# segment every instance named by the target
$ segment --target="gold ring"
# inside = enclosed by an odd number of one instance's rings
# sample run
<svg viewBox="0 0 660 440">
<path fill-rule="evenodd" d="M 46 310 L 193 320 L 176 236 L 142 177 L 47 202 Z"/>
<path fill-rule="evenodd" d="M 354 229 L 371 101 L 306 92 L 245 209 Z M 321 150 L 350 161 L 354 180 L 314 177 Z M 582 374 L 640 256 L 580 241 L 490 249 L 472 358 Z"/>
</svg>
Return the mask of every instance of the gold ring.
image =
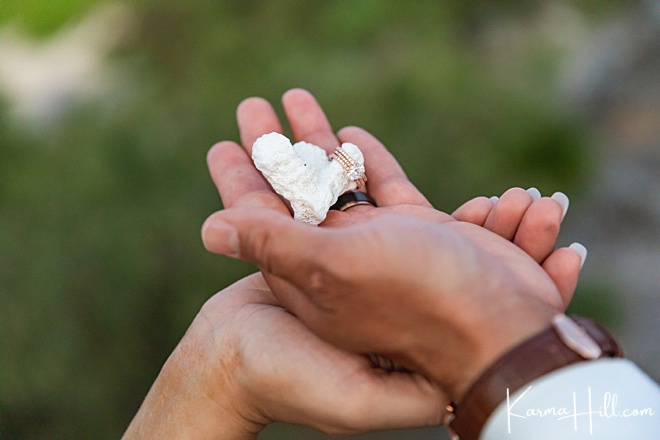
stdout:
<svg viewBox="0 0 660 440">
<path fill-rule="evenodd" d="M 337 160 L 346 171 L 349 179 L 356 182 L 358 186 L 366 185 L 367 179 L 364 166 L 355 162 L 340 146 L 330 155 L 330 160 Z"/>
</svg>

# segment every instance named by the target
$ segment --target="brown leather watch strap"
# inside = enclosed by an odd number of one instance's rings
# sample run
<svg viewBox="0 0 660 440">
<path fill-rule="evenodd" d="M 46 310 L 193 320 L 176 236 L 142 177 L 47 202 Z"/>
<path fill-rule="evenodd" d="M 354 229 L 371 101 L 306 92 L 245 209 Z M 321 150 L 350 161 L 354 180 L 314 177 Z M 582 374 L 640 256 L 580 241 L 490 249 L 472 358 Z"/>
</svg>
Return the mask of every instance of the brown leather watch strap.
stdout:
<svg viewBox="0 0 660 440">
<path fill-rule="evenodd" d="M 470 387 L 458 406 L 453 405 L 454 417 L 449 427 L 460 440 L 477 440 L 486 421 L 501 402 L 505 400 L 508 388 L 510 394 L 541 376 L 569 365 L 587 360 L 578 348 L 572 347 L 571 341 L 566 341 L 566 335 L 556 325 L 552 325 L 523 342 L 506 353 L 485 370 L 481 375 Z M 578 337 L 586 337 L 588 343 L 596 342 L 597 357 L 622 357 L 621 347 L 608 331 L 591 319 L 583 317 L 571 317 L 578 326 Z M 567 319 L 562 314 L 558 316 Z"/>
</svg>

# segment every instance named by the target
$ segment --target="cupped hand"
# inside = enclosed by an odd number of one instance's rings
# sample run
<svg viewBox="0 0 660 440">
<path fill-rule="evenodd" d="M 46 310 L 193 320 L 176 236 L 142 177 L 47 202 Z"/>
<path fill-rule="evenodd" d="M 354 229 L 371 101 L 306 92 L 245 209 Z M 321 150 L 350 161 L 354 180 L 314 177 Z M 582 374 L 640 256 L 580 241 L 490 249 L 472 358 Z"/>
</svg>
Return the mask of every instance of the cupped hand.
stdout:
<svg viewBox="0 0 660 440">
<path fill-rule="evenodd" d="M 458 220 L 433 208 L 408 179 L 399 165 L 378 140 L 355 126 L 340 130 L 336 138 L 325 116 L 310 93 L 294 89 L 283 96 L 283 105 L 295 138 L 319 145 L 330 152 L 341 142 L 354 142 L 364 152 L 369 191 L 379 207 L 357 206 L 345 212 L 331 211 L 320 229 L 293 221 L 286 206 L 253 166 L 249 156 L 254 140 L 265 133 L 282 129 L 270 104 L 256 97 L 241 103 L 237 113 L 243 148 L 232 142 L 220 142 L 209 152 L 209 167 L 226 209 L 209 217 L 203 228 L 204 243 L 209 250 L 249 260 L 258 265 L 279 301 L 321 337 L 356 353 L 380 353 L 432 378 L 456 399 L 476 374 L 503 351 L 548 323 L 551 315 L 564 309 L 575 286 L 580 258 L 570 251 L 551 259 L 553 248 L 535 248 L 528 238 L 514 244 L 525 221 L 503 222 L 496 205 L 486 217 L 496 219 L 482 226 Z M 556 202 L 544 197 L 547 211 L 560 218 L 563 210 Z M 545 260 L 550 260 L 566 282 L 556 284 L 552 270 L 544 270 Z M 513 190 L 497 203 L 521 195 L 522 190 Z M 532 200 L 523 205 L 531 210 Z M 557 228 L 549 232 L 556 238 Z"/>
<path fill-rule="evenodd" d="M 312 95 L 302 89 L 294 89 L 283 95 L 282 102 L 296 142 L 303 140 L 323 148 L 329 155 L 343 142 L 352 142 L 359 146 L 365 156 L 368 179 L 368 190 L 382 208 L 416 212 L 440 220 L 450 220 L 450 216 L 435 210 L 422 194 L 411 183 L 395 159 L 378 141 L 365 131 L 354 127 L 348 127 L 335 135 L 324 113 Z M 265 207 L 290 216 L 286 203 L 272 191 L 268 183 L 254 166 L 251 159 L 252 145 L 261 135 L 272 132 L 282 132 L 282 127 L 274 110 L 268 102 L 260 98 L 249 98 L 240 104 L 237 110 L 237 118 L 243 147 L 231 141 L 220 142 L 211 149 L 208 155 L 209 170 L 219 191 L 225 208 L 240 207 Z M 377 213 L 366 206 L 360 206 L 345 212 L 330 211 L 324 225 L 340 226 L 360 221 Z"/>
<path fill-rule="evenodd" d="M 284 94 L 282 102 L 290 127 L 296 141 L 306 141 L 322 147 L 329 154 L 343 142 L 350 142 L 359 146 L 364 155 L 368 181 L 366 190 L 377 202 L 378 208 L 360 205 L 343 212 L 330 210 L 321 227 L 338 227 L 365 221 L 376 216 L 394 213 L 408 214 L 440 223 L 459 220 L 467 224 L 455 227 L 467 229 L 466 233 L 474 235 L 476 240 L 489 240 L 488 236 L 499 235 L 511 241 L 540 264 L 558 288 L 565 306 L 569 303 L 576 286 L 580 267 L 579 257 L 565 248 L 555 251 L 555 245 L 564 212 L 559 204 L 547 196 L 534 201 L 525 190 L 514 188 L 504 193 L 495 206 L 484 196 L 464 204 L 451 216 L 435 209 L 424 196 L 409 180 L 397 161 L 375 137 L 359 127 L 346 127 L 335 135 L 325 114 L 311 93 L 301 89 L 293 89 Z M 232 141 L 224 141 L 215 145 L 208 153 L 208 166 L 225 208 L 267 208 L 274 214 L 291 215 L 285 201 L 277 195 L 253 164 L 251 158 L 252 144 L 263 134 L 282 131 L 282 126 L 272 106 L 263 98 L 248 98 L 240 104 L 236 112 L 242 146 Z M 205 227 L 205 241 L 209 241 Z"/>
<path fill-rule="evenodd" d="M 437 387 L 419 374 L 390 372 L 374 368 L 366 357 L 340 350 L 311 333 L 298 319 L 280 306 L 260 274 L 254 274 L 237 282 L 208 300 L 167 362 L 124 438 L 185 438 L 217 438 L 221 433 L 227 439 L 253 438 L 260 429 L 271 421 L 282 421 L 309 426 L 334 434 L 347 434 L 381 429 L 433 425 L 439 424 L 444 413 L 443 405 L 448 399 Z"/>
</svg>

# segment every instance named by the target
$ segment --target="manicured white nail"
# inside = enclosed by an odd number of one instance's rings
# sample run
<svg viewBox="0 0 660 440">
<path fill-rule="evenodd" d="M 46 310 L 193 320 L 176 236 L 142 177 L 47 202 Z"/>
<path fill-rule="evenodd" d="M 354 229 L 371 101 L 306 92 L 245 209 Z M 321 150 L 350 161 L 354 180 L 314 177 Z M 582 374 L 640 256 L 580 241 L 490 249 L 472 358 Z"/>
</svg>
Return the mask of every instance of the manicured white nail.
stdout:
<svg viewBox="0 0 660 440">
<path fill-rule="evenodd" d="M 531 197 L 533 201 L 539 200 L 541 198 L 541 194 L 539 190 L 538 189 L 534 187 L 530 187 L 530 188 L 526 190 Z"/>
<path fill-rule="evenodd" d="M 563 213 L 562 216 L 562 221 L 565 216 L 569 207 L 570 204 L 569 199 L 564 193 L 560 192 L 556 192 L 550 197 L 559 203 L 561 205 Z"/>
<path fill-rule="evenodd" d="M 578 254 L 580 258 L 581 265 L 580 267 L 582 268 L 584 264 L 588 254 L 587 250 L 582 244 L 575 242 L 569 246 L 569 248 Z"/>
<path fill-rule="evenodd" d="M 497 196 L 491 196 L 489 200 L 494 204 L 496 204 L 499 199 L 499 197 Z"/>
</svg>

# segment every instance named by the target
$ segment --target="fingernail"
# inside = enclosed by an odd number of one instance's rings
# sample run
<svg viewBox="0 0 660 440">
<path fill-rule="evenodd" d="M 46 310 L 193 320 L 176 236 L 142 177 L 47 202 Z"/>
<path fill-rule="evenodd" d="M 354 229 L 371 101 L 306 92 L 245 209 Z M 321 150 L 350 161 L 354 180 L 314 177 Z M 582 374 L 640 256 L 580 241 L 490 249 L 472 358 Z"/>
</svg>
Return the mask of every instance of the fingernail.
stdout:
<svg viewBox="0 0 660 440">
<path fill-rule="evenodd" d="M 235 258 L 239 256 L 239 241 L 238 234 L 235 228 L 229 224 L 221 220 L 211 218 L 206 221 L 202 228 L 202 238 L 205 248 L 212 252 L 229 256 Z"/>
<path fill-rule="evenodd" d="M 570 245 L 569 248 L 570 249 L 577 253 L 580 258 L 581 263 L 580 267 L 581 269 L 584 265 L 588 253 L 586 248 L 582 244 L 575 242 Z"/>
<path fill-rule="evenodd" d="M 562 215 L 562 221 L 565 216 L 569 207 L 570 204 L 569 199 L 564 193 L 560 192 L 556 192 L 550 197 L 559 203 L 561 205 L 563 214 Z"/>
<path fill-rule="evenodd" d="M 541 198 L 541 194 L 539 190 L 538 189 L 534 187 L 530 187 L 530 188 L 526 190 L 531 197 L 533 201 L 539 200 Z"/>
<path fill-rule="evenodd" d="M 496 204 L 499 199 L 499 197 L 497 196 L 493 196 L 488 200 L 490 200 L 492 204 Z"/>
</svg>

